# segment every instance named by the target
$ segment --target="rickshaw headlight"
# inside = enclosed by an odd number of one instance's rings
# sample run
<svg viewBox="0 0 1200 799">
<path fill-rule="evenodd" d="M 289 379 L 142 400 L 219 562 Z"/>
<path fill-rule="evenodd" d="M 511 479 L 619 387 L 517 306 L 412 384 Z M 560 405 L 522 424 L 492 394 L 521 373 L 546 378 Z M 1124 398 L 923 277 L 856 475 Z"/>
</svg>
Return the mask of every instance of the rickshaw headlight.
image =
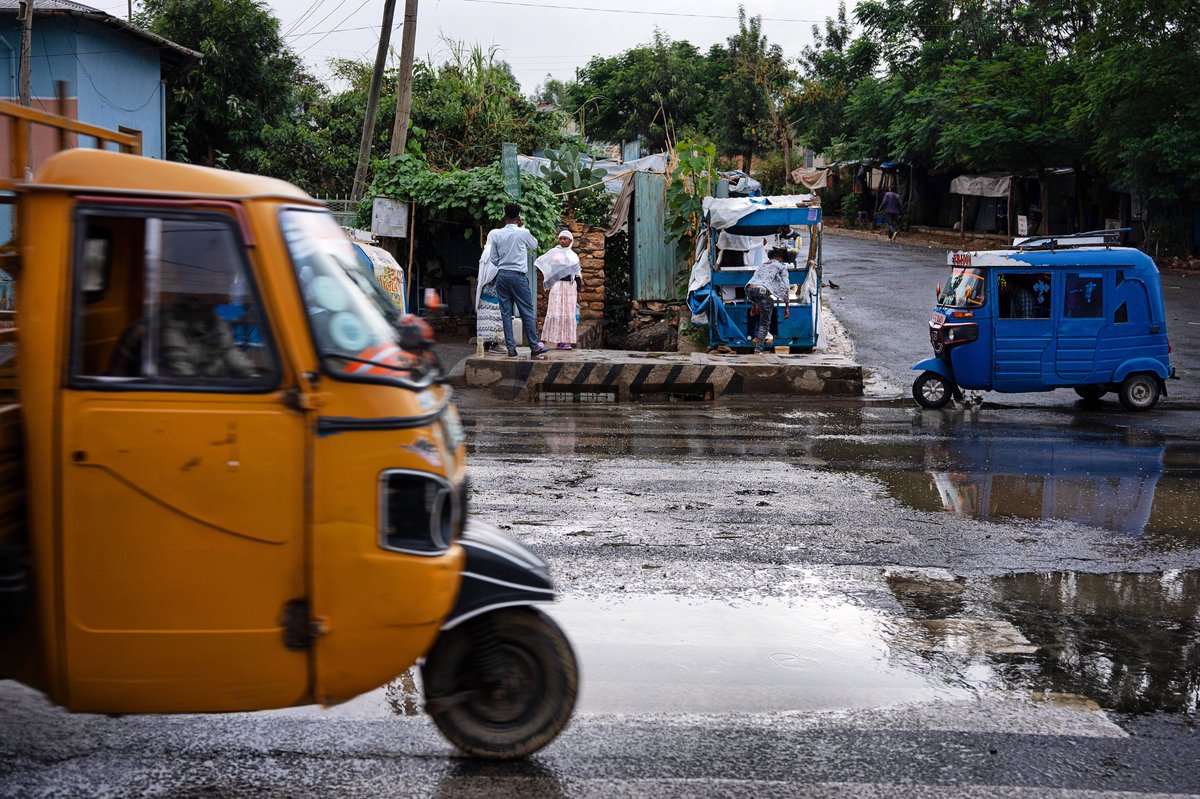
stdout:
<svg viewBox="0 0 1200 799">
<path fill-rule="evenodd" d="M 464 489 L 455 486 L 443 477 L 430 473 L 405 470 L 388 470 L 381 473 L 379 487 L 379 545 L 385 549 L 413 554 L 436 555 L 444 552 L 459 535 L 462 523 Z"/>
</svg>

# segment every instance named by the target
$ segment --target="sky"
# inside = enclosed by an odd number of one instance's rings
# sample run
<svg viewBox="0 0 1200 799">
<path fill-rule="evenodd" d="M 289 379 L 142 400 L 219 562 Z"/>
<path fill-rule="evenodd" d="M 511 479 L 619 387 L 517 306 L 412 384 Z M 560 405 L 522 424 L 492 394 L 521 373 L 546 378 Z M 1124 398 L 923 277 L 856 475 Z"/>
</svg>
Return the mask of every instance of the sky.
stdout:
<svg viewBox="0 0 1200 799">
<path fill-rule="evenodd" d="M 497 55 L 510 64 L 528 95 L 549 75 L 566 81 L 594 55 L 612 55 L 650 41 L 656 26 L 674 40 L 687 40 L 704 50 L 737 31 L 737 0 L 420 0 L 417 24 L 416 57 L 444 60 L 447 49 L 442 37 L 497 48 Z M 374 62 L 385 0 L 262 0 L 280 20 L 287 42 L 319 78 L 329 79 L 328 59 L 342 57 Z M 790 59 L 812 40 L 811 27 L 837 12 L 837 0 L 741 0 L 748 15 L 760 15 L 769 40 L 780 45 Z M 120 17 L 126 14 L 127 0 L 81 0 L 86 4 Z M 395 23 L 391 41 L 394 59 L 398 60 L 405 0 L 396 0 Z"/>
</svg>

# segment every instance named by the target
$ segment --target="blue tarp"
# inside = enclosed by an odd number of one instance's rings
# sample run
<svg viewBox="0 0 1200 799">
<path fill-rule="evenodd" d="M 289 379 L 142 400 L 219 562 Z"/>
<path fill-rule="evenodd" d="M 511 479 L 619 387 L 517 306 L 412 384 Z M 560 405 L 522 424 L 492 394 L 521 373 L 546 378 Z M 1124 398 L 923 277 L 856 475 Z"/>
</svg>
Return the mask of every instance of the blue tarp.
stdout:
<svg viewBox="0 0 1200 799">
<path fill-rule="evenodd" d="M 688 294 L 689 307 L 694 315 L 709 314 L 709 324 L 715 324 L 719 338 L 726 341 L 744 338 L 743 333 L 734 325 L 721 301 L 712 302 L 713 292 L 713 287 L 709 284 Z M 715 320 L 712 318 L 715 310 Z"/>
</svg>

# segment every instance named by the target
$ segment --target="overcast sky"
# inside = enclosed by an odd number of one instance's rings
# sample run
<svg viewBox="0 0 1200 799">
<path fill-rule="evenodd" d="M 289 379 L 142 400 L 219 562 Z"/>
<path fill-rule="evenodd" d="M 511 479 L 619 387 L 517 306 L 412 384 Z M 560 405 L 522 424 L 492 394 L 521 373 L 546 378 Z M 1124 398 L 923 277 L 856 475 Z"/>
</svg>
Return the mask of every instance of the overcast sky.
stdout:
<svg viewBox="0 0 1200 799">
<path fill-rule="evenodd" d="M 527 95 L 549 74 L 560 79 L 573 79 L 575 68 L 584 65 L 592 55 L 612 55 L 650 40 L 656 26 L 675 40 L 685 39 L 704 49 L 736 32 L 737 0 L 420 0 L 416 44 L 417 58 L 444 59 L 443 37 L 497 47 L 499 56 L 511 64 Z M 287 41 L 319 77 L 328 78 L 327 59 L 344 57 L 374 61 L 384 0 L 264 0 L 280 20 Z M 742 0 L 748 15 L 761 15 L 769 40 L 781 45 L 790 59 L 811 41 L 812 24 L 836 13 L 838 0 Z M 126 15 L 127 0 L 81 0 L 87 4 L 122 18 Z M 397 0 L 392 45 L 398 59 L 405 0 Z"/>
</svg>

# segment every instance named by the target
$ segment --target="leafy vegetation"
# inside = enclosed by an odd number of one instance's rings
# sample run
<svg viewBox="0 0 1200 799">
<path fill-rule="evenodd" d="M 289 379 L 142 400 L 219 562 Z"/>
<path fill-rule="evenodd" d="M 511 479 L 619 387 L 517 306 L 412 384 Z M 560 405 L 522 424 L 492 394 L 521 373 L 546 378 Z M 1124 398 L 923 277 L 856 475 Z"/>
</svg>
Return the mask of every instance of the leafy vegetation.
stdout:
<svg viewBox="0 0 1200 799">
<path fill-rule="evenodd" d="M 435 171 L 419 157 L 407 153 L 376 164 L 375 177 L 367 196 L 417 201 L 425 212 L 434 218 L 470 226 L 494 227 L 503 220 L 505 204 L 510 200 L 505 193 L 503 174 L 498 160 L 486 166 L 442 171 Z M 544 180 L 522 171 L 520 178 L 522 215 L 525 225 L 538 240 L 542 247 L 547 249 L 555 244 L 561 215 L 561 204 Z M 369 226 L 371 203 L 365 199 L 359 206 L 358 221 L 359 226 Z"/>
</svg>

